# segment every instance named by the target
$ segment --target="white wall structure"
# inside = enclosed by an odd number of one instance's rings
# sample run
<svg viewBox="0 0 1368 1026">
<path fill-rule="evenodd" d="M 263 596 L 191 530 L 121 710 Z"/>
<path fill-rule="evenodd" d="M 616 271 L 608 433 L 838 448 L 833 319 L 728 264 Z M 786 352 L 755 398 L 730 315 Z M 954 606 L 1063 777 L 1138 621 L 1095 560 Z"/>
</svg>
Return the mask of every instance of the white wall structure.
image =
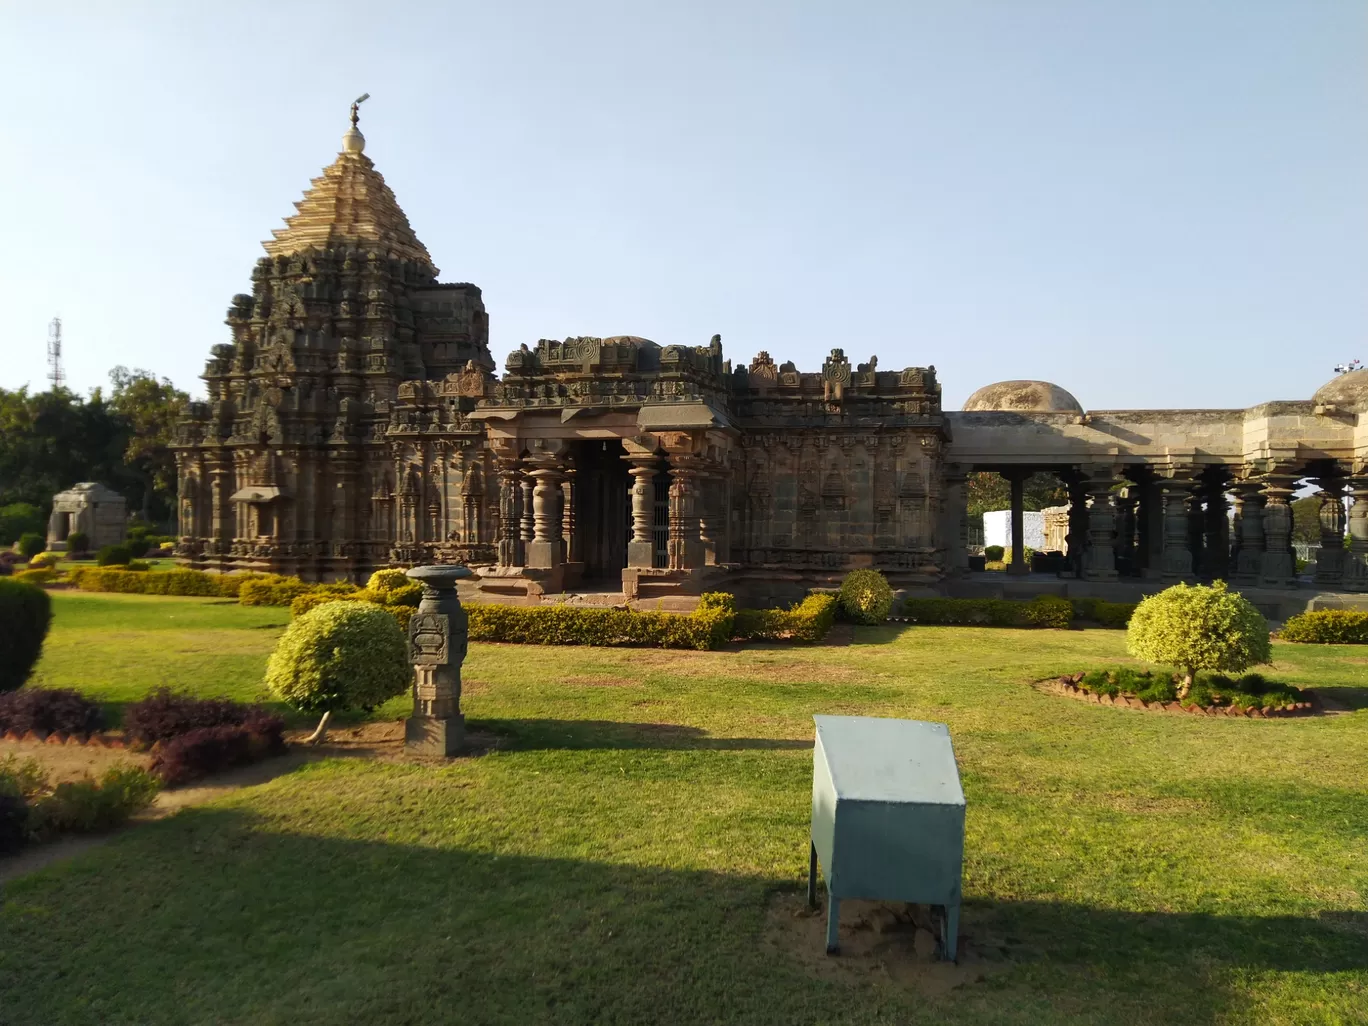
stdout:
<svg viewBox="0 0 1368 1026">
<path fill-rule="evenodd" d="M 1005 548 L 1011 548 L 1011 510 L 988 511 L 982 514 L 984 546 L 1001 545 Z M 1044 513 L 1036 511 L 1024 511 L 1023 516 L 1024 540 L 1026 547 L 1038 551 L 1043 550 L 1045 537 L 1044 522 Z"/>
</svg>

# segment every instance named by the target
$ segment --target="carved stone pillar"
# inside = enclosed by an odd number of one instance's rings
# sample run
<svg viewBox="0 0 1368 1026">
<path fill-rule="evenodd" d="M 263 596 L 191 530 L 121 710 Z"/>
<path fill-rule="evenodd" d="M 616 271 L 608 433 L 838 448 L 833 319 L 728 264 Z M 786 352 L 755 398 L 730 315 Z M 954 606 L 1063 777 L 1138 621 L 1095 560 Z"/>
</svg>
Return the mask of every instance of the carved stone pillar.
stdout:
<svg viewBox="0 0 1368 1026">
<path fill-rule="evenodd" d="M 704 565 L 704 553 L 699 531 L 699 519 L 697 511 L 698 481 L 701 469 L 697 456 L 670 453 L 669 460 L 671 482 L 669 490 L 669 568 L 673 570 L 694 569 Z"/>
<path fill-rule="evenodd" d="M 1010 484 L 1010 542 L 1012 562 L 1006 568 L 1008 573 L 1014 575 L 1023 575 L 1029 573 L 1030 566 L 1025 554 L 1024 525 L 1024 482 L 1029 473 L 1019 469 L 1004 473 Z"/>
<path fill-rule="evenodd" d="M 1193 574 L 1192 555 L 1189 544 L 1189 525 L 1187 504 L 1190 493 L 1191 482 L 1179 472 L 1160 481 L 1164 514 L 1163 527 L 1163 541 L 1162 578 L 1167 581 L 1189 580 Z"/>
<path fill-rule="evenodd" d="M 1141 488 L 1141 503 L 1139 511 L 1139 531 L 1142 565 L 1141 576 L 1148 580 L 1156 580 L 1162 577 L 1164 542 L 1164 508 L 1163 493 L 1158 481 L 1152 479 L 1144 482 Z"/>
<path fill-rule="evenodd" d="M 574 541 L 576 526 L 576 469 L 567 461 L 561 486 L 562 522 L 561 528 L 562 544 L 562 557 L 565 562 L 575 560 Z"/>
<path fill-rule="evenodd" d="M 528 465 L 524 464 L 520 468 L 519 480 L 520 498 L 520 530 L 519 535 L 521 546 L 522 565 L 526 565 L 528 547 L 534 539 L 535 532 L 533 495 L 536 481 L 530 476 Z"/>
<path fill-rule="evenodd" d="M 1203 576 L 1213 580 L 1227 580 L 1230 574 L 1229 555 L 1230 526 L 1223 471 L 1221 476 L 1210 481 L 1206 487 L 1206 505 L 1203 524 Z"/>
<path fill-rule="evenodd" d="M 629 494 L 632 522 L 632 534 L 628 544 L 628 567 L 649 568 L 653 567 L 654 545 L 652 532 L 654 515 L 655 493 L 655 478 L 659 470 L 659 460 L 654 456 L 631 456 L 628 472 L 632 478 Z"/>
<path fill-rule="evenodd" d="M 1134 576 L 1138 574 L 1135 537 L 1136 533 L 1138 498 L 1133 487 L 1128 487 L 1122 492 L 1114 493 L 1114 500 L 1116 511 L 1116 530 L 1115 559 L 1118 575 Z"/>
<path fill-rule="evenodd" d="M 1186 499 L 1188 543 L 1193 574 L 1199 577 L 1204 573 L 1204 530 L 1205 520 L 1204 505 L 1207 487 L 1200 477 L 1190 482 Z"/>
<path fill-rule="evenodd" d="M 722 525 L 721 537 L 719 542 L 718 563 L 730 563 L 732 559 L 733 530 L 734 524 L 739 523 L 739 518 L 733 510 L 733 490 L 732 467 L 724 465 L 722 476 L 719 482 L 719 499 L 721 507 Z"/>
<path fill-rule="evenodd" d="M 1068 564 L 1075 577 L 1081 577 L 1084 569 L 1086 552 L 1088 547 L 1088 532 L 1089 512 L 1087 506 L 1086 480 L 1080 475 L 1072 478 L 1068 483 L 1069 504 L 1068 515 L 1068 533 L 1066 537 L 1066 544 Z"/>
<path fill-rule="evenodd" d="M 1295 557 L 1290 544 L 1292 524 L 1292 513 L 1289 502 L 1294 490 L 1296 475 L 1287 464 L 1277 464 L 1263 476 L 1262 491 L 1265 501 L 1262 518 L 1265 548 L 1263 553 L 1259 584 L 1268 587 L 1289 587 L 1295 583 Z"/>
<path fill-rule="evenodd" d="M 718 553 L 723 522 L 726 518 L 720 502 L 721 486 L 721 475 L 716 467 L 711 465 L 706 467 L 700 475 L 698 483 L 699 488 L 700 540 L 703 547 L 705 565 L 714 565 L 719 562 Z"/>
<path fill-rule="evenodd" d="M 1256 585 L 1262 572 L 1264 545 L 1264 529 L 1263 525 L 1264 499 L 1259 482 L 1251 480 L 1243 480 L 1233 484 L 1232 489 L 1236 495 L 1239 536 L 1233 579 L 1242 583 Z"/>
<path fill-rule="evenodd" d="M 533 492 L 533 539 L 527 547 L 527 566 L 534 568 L 553 568 L 564 562 L 561 533 L 563 511 L 561 507 L 563 473 L 559 466 L 548 460 L 537 460 L 529 474 L 535 481 Z"/>
<path fill-rule="evenodd" d="M 945 555 L 945 574 L 951 577 L 963 576 L 968 570 L 967 544 L 968 540 L 967 485 L 967 472 L 961 464 L 946 464 L 943 469 L 942 514 L 940 520 L 940 539 Z"/>
<path fill-rule="evenodd" d="M 409 658 L 414 667 L 413 715 L 405 721 L 405 748 L 412 753 L 447 757 L 458 753 L 464 739 L 464 721 L 459 706 L 461 687 L 460 669 L 467 652 L 468 619 L 456 591 L 456 581 L 472 576 L 468 568 L 456 565 L 414 567 L 406 575 L 424 586 L 423 595 L 409 625 Z"/>
<path fill-rule="evenodd" d="M 1344 561 L 1341 586 L 1347 591 L 1360 592 L 1368 591 L 1368 476 L 1356 475 L 1346 480 L 1350 490 L 1350 507 L 1348 513 L 1348 527 L 1350 546 Z"/>
<path fill-rule="evenodd" d="M 1091 499 L 1088 524 L 1088 548 L 1084 562 L 1083 578 L 1087 580 L 1102 581 L 1116 580 L 1118 576 L 1115 563 L 1114 542 L 1116 515 L 1112 488 L 1117 480 L 1111 467 L 1090 468 L 1087 479 L 1087 491 Z"/>
<path fill-rule="evenodd" d="M 1317 587 L 1328 590 L 1339 590 L 1343 584 L 1346 555 L 1344 544 L 1346 517 L 1343 499 L 1344 480 L 1337 476 L 1321 477 L 1317 482 L 1322 490 L 1322 500 L 1319 515 L 1321 530 L 1321 546 L 1317 558 L 1317 569 L 1315 579 Z"/>
<path fill-rule="evenodd" d="M 210 465 L 211 511 L 211 537 L 210 550 L 217 554 L 225 554 L 230 546 L 234 536 L 234 504 L 231 500 L 232 471 L 225 456 L 221 452 L 215 454 Z"/>
<path fill-rule="evenodd" d="M 521 529 L 522 513 L 522 491 L 518 460 L 501 458 L 499 462 L 499 528 L 497 554 L 498 565 L 511 567 L 523 565 Z"/>
</svg>

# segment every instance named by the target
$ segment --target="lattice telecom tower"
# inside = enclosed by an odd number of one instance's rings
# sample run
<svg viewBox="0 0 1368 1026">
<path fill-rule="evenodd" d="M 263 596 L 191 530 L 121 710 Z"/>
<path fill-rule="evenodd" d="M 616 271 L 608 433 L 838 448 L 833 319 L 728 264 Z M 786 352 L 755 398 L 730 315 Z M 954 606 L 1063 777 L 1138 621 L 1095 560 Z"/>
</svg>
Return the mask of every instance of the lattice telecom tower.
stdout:
<svg viewBox="0 0 1368 1026">
<path fill-rule="evenodd" d="M 65 378 L 62 363 L 61 319 L 55 316 L 49 326 L 47 351 L 49 368 L 48 375 L 52 390 L 63 388 L 65 384 Z"/>
</svg>

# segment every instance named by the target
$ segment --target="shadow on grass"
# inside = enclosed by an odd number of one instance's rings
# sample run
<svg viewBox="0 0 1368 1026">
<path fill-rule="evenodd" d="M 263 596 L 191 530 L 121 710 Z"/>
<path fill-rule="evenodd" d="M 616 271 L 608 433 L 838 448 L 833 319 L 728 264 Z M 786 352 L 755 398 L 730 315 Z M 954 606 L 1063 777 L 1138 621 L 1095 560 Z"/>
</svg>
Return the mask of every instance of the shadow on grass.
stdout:
<svg viewBox="0 0 1368 1026">
<path fill-rule="evenodd" d="M 1356 711 L 1368 708 L 1368 687 L 1313 684 L 1311 688 L 1320 697 L 1323 707 L 1332 711 L 1342 710 Z"/>
<path fill-rule="evenodd" d="M 486 731 L 499 736 L 502 750 L 553 750 L 634 749 L 687 750 L 785 750 L 812 749 L 812 740 L 713 736 L 701 728 L 667 723 L 637 723 L 594 720 L 518 719 L 480 719 L 467 721 L 471 731 Z"/>
<path fill-rule="evenodd" d="M 325 836 L 280 833 L 280 821 L 224 807 L 194 809 L 123 836 L 65 866 L 9 885 L 0 912 L 0 960 L 7 983 L 6 1022 L 279 1023 L 387 1022 L 728 1023 L 1214 1023 L 1250 1011 L 1249 973 L 1297 974 L 1270 983 L 1283 1011 L 1352 1012 L 1350 982 L 1318 974 L 1364 974 L 1365 939 L 1359 919 L 1142 913 L 1047 902 L 968 902 L 963 917 L 964 948 L 1005 952 L 1006 962 L 986 981 L 935 994 L 910 993 L 872 973 L 843 984 L 820 978 L 794 951 L 768 942 L 775 893 L 798 891 L 798 880 L 481 852 Z M 388 826 L 406 829 L 402 812 Z"/>
</svg>

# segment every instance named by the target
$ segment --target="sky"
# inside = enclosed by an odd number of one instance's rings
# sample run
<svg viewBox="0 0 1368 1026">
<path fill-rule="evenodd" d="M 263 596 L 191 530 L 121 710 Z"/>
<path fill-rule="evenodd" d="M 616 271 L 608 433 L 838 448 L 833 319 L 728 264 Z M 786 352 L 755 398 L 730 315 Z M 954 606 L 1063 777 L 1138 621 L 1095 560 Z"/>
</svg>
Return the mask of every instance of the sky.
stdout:
<svg viewBox="0 0 1368 1026">
<path fill-rule="evenodd" d="M 1307 397 L 1345 360 L 1368 357 L 1368 4 L 1360 0 L 905 0 L 901 2 L 553 2 L 24 4 L 0 0 L 0 305 L 0 387 L 45 387 L 48 321 L 62 317 L 67 384 L 81 392 L 104 383 L 115 364 L 149 369 L 197 395 L 210 346 L 229 340 L 223 315 L 295 200 L 339 149 L 350 102 L 360 94 L 367 149 L 447 280 L 482 286 L 495 359 L 539 338 L 635 334 L 666 344 L 703 344 L 720 332 L 727 358 L 747 364 L 760 349 L 811 372 L 833 347 L 883 369 L 935 365 L 950 410 L 982 384 L 1021 377 L 1056 381 L 1089 409 L 1227 407 Z"/>
</svg>

